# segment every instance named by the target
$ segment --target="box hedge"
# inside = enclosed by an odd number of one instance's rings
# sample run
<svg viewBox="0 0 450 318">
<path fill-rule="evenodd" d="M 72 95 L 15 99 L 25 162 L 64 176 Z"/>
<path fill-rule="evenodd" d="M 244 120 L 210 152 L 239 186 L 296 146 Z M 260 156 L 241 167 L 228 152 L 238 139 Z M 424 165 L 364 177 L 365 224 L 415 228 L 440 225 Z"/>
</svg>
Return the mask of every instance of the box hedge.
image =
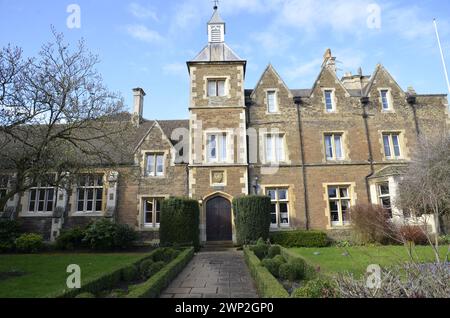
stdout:
<svg viewBox="0 0 450 318">
<path fill-rule="evenodd" d="M 263 266 L 257 256 L 256 256 L 248 247 L 244 247 L 244 254 L 245 260 L 252 276 L 256 284 L 257 289 L 260 297 L 265 298 L 288 298 L 289 294 L 273 275 Z"/>
<path fill-rule="evenodd" d="M 161 209 L 160 241 L 162 246 L 185 245 L 194 246 L 197 251 L 200 245 L 199 236 L 199 227 L 200 211 L 198 202 L 194 200 L 183 198 L 177 198 L 173 197 L 163 201 Z"/>
<path fill-rule="evenodd" d="M 194 255 L 194 250 L 192 247 L 181 252 L 177 257 L 158 272 L 145 282 L 141 284 L 133 286 L 126 298 L 157 298 L 161 293 L 172 281 L 185 267 Z"/>
<path fill-rule="evenodd" d="M 330 242 L 328 238 L 326 233 L 318 231 L 283 231 L 277 232 L 270 233 L 270 237 L 271 243 L 280 245 L 287 248 L 296 247 L 307 247 L 318 248 L 325 247 L 329 246 Z"/>
<path fill-rule="evenodd" d="M 261 238 L 267 240 L 269 237 L 271 219 L 270 215 L 271 201 L 269 197 L 263 196 L 248 196 L 246 197 L 235 198 L 233 201 L 233 207 L 235 216 L 235 220 L 237 237 L 237 244 L 242 245 L 253 243 Z"/>
</svg>

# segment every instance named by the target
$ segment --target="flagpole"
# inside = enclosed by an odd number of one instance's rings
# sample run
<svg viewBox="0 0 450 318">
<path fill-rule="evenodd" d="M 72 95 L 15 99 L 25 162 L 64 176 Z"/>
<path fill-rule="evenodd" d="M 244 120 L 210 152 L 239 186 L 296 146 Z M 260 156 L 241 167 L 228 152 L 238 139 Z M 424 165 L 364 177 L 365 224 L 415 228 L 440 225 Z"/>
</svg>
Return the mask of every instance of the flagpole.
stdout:
<svg viewBox="0 0 450 318">
<path fill-rule="evenodd" d="M 437 25 L 436 19 L 433 20 L 437 38 L 441 56 L 442 61 L 445 75 L 449 94 L 450 94 L 450 82 L 449 78 L 445 61 L 445 59 L 441 43 Z M 450 109 L 450 104 L 449 106 L 449 111 Z"/>
</svg>

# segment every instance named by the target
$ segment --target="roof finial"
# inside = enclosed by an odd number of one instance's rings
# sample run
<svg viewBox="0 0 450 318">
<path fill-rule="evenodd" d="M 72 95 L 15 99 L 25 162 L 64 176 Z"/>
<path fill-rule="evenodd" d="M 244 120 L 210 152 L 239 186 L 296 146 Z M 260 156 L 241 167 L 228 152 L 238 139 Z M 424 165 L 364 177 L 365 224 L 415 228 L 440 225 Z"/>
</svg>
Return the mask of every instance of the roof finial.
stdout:
<svg viewBox="0 0 450 318">
<path fill-rule="evenodd" d="M 217 10 L 218 9 L 219 1 L 220 0 L 215 0 L 213 1 L 214 3 L 214 10 Z"/>
</svg>

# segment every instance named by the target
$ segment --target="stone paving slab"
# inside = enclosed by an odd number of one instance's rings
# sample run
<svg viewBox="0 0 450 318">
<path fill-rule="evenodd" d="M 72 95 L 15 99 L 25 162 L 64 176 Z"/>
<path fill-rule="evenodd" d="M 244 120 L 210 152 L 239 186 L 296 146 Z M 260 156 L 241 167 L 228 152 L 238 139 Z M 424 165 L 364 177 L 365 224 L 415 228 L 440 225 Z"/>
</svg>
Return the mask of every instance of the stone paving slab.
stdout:
<svg viewBox="0 0 450 318">
<path fill-rule="evenodd" d="M 243 253 L 235 250 L 220 252 L 203 252 L 196 254 L 187 266 L 161 295 L 161 298 L 259 298 L 253 281 L 244 260 Z"/>
</svg>

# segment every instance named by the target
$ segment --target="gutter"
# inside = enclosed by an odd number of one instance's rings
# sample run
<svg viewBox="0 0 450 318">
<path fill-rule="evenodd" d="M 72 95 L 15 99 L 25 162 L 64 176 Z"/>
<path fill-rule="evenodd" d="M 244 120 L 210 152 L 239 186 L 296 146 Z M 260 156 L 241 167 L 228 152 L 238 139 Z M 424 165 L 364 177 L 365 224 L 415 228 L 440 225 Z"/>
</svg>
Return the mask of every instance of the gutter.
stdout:
<svg viewBox="0 0 450 318">
<path fill-rule="evenodd" d="M 303 127 L 301 119 L 301 107 L 302 101 L 301 97 L 294 97 L 294 103 L 296 104 L 297 108 L 298 129 L 300 142 L 301 162 L 302 174 L 304 193 L 304 198 L 305 220 L 305 224 L 306 230 L 310 230 L 309 211 L 308 187 L 307 181 L 306 168 L 305 159 L 304 144 L 304 140 Z"/>
</svg>

